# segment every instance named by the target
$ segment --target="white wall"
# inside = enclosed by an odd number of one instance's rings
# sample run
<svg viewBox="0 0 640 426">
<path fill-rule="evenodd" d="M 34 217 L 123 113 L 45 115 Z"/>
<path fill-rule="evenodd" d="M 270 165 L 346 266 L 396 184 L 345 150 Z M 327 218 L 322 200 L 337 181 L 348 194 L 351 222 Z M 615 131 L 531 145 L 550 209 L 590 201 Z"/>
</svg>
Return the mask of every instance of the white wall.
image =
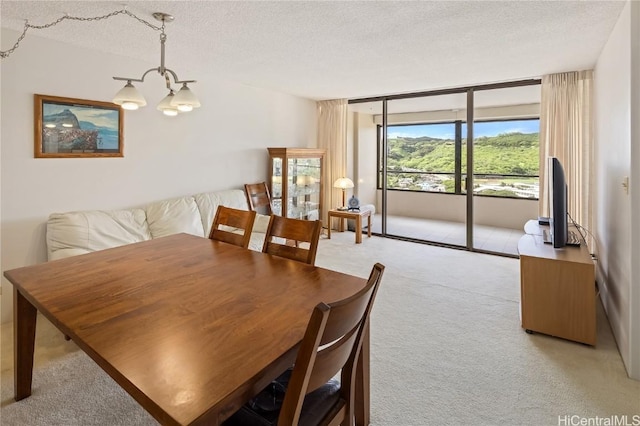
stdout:
<svg viewBox="0 0 640 426">
<path fill-rule="evenodd" d="M 29 34 L 12 56 L 1 61 L 1 221 L 1 271 L 46 261 L 45 224 L 49 213 L 76 210 L 128 208 L 167 198 L 206 191 L 241 187 L 245 183 L 263 180 L 267 178 L 268 157 L 266 148 L 271 146 L 300 147 L 315 147 L 316 129 L 315 101 L 219 80 L 205 70 L 181 69 L 179 64 L 169 64 L 180 76 L 199 80 L 192 88 L 202 102 L 202 107 L 182 116 L 166 117 L 154 108 L 165 94 L 164 81 L 159 75 L 149 74 L 139 88 L 148 101 L 147 107 L 137 111 L 126 111 L 124 121 L 124 158 L 58 159 L 33 159 L 33 93 L 85 99 L 110 101 L 122 84 L 112 79 L 114 75 L 139 75 L 156 65 L 54 42 Z M 2 322 L 11 318 L 12 286 L 2 277 Z M 19 36 L 16 32 L 2 29 L 3 47 Z"/>
<path fill-rule="evenodd" d="M 411 191 L 389 190 L 387 193 L 387 214 L 393 216 L 393 215 L 465 223 L 466 219 L 466 196 L 462 195 L 448 194 L 442 194 L 426 192 Z M 382 212 L 382 191 L 379 189 L 376 207 L 376 212 Z"/>
<path fill-rule="evenodd" d="M 630 293 L 630 344 L 628 368 L 630 377 L 640 380 L 640 262 L 636 261 L 640 258 L 640 224 L 637 219 L 640 212 L 640 75 L 640 3 L 633 1 L 630 5 L 631 39 L 631 107 L 631 133 L 631 153 L 630 157 L 632 166 L 630 180 L 631 206 L 632 221 L 631 239 L 632 243 L 630 258 L 637 260 L 632 263 Z"/>
<path fill-rule="evenodd" d="M 639 141 L 637 125 L 632 139 L 632 123 L 637 123 L 639 116 L 637 101 L 632 110 L 631 93 L 639 90 L 640 77 L 636 57 L 634 73 L 631 67 L 631 29 L 633 24 L 636 39 L 638 35 L 638 3 L 628 1 L 596 64 L 594 88 L 596 150 L 595 154 L 596 206 L 596 232 L 598 260 L 597 269 L 597 279 L 600 289 L 600 294 L 625 365 L 631 377 L 640 379 L 640 345 L 637 339 L 640 321 L 632 321 L 632 308 L 637 318 L 640 276 L 632 274 L 632 254 L 637 265 L 640 245 L 637 219 L 640 212 L 637 208 L 640 182 L 639 177 L 640 151 L 636 145 Z M 631 177 L 631 190 L 628 194 L 621 185 L 625 177 Z M 635 19 L 631 19 L 631 9 L 634 9 Z M 631 142 L 634 137 L 636 141 L 634 149 Z M 632 206 L 632 198 L 636 198 L 634 209 Z M 634 55 L 638 55 L 637 41 Z"/>
<path fill-rule="evenodd" d="M 445 194 L 413 191 L 389 190 L 387 197 L 387 214 L 393 215 L 466 223 L 466 195 Z M 474 200 L 474 223 L 478 225 L 508 228 L 523 231 L 525 223 L 529 220 L 537 217 L 538 205 L 538 200 L 495 197 L 486 197 L 476 196 Z M 376 211 L 381 212 L 381 191 L 377 191 L 378 197 L 376 204 Z"/>
</svg>

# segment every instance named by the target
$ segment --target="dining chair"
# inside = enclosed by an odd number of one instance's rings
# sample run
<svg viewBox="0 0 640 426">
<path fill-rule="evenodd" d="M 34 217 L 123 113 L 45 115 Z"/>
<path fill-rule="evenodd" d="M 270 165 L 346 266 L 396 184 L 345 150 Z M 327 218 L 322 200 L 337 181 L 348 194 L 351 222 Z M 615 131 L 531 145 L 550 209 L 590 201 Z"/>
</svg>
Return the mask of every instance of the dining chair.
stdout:
<svg viewBox="0 0 640 426">
<path fill-rule="evenodd" d="M 277 215 L 272 215 L 267 229 L 263 246 L 263 252 L 313 265 L 315 261 L 319 239 L 322 227 L 321 221 L 317 220 L 313 221 L 282 217 Z"/>
<path fill-rule="evenodd" d="M 223 426 L 259 426 L 332 425 L 354 425 L 354 404 L 356 389 L 356 368 L 362 345 L 364 335 L 368 330 L 370 314 L 385 267 L 377 262 L 373 267 L 365 287 L 354 295 L 342 300 L 328 304 L 320 303 L 313 310 L 302 341 L 299 347 L 295 365 L 263 390 L 226 421 Z M 340 381 L 333 379 L 340 371 Z"/>
<path fill-rule="evenodd" d="M 250 210 L 257 211 L 262 214 L 269 215 L 273 214 L 271 204 L 271 197 L 266 182 L 260 182 L 262 183 L 249 184 L 245 184 L 245 190 Z"/>
<path fill-rule="evenodd" d="M 210 239 L 217 240 L 236 245 L 244 248 L 248 248 L 250 240 L 256 213 L 255 211 L 240 210 L 227 207 L 220 205 L 216 212 L 209 236 Z"/>
</svg>

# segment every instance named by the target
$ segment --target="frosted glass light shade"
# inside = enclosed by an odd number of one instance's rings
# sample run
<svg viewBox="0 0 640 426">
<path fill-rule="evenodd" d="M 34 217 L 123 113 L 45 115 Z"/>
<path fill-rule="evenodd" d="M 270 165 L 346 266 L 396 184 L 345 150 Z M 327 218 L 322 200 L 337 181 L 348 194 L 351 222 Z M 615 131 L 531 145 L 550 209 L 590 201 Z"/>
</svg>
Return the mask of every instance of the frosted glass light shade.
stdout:
<svg viewBox="0 0 640 426">
<path fill-rule="evenodd" d="M 186 83 L 183 86 L 173 98 L 170 103 L 180 111 L 185 112 L 191 111 L 194 108 L 200 107 L 200 103 L 196 96 L 191 92 Z"/>
<path fill-rule="evenodd" d="M 333 186 L 336 188 L 344 189 L 353 188 L 354 184 L 352 180 L 348 178 L 344 177 L 340 178 L 339 178 L 334 182 Z"/>
<path fill-rule="evenodd" d="M 163 112 L 164 115 L 170 116 L 174 116 L 178 115 L 178 110 L 175 106 L 171 105 L 171 102 L 175 96 L 173 90 L 170 90 L 170 93 L 158 104 L 157 109 Z"/>
<path fill-rule="evenodd" d="M 121 104 L 122 108 L 126 109 L 127 110 L 136 110 L 140 107 L 139 106 L 137 103 L 133 102 L 127 102 L 124 102 Z"/>
<path fill-rule="evenodd" d="M 133 110 L 137 109 L 146 105 L 146 101 L 137 89 L 128 81 L 126 85 L 118 92 L 116 94 L 113 100 L 114 104 L 121 105 L 123 109 Z"/>
<path fill-rule="evenodd" d="M 306 185 L 304 186 L 312 185 L 316 183 L 316 179 L 314 177 L 306 175 L 299 175 L 301 176 L 297 176 L 296 183 L 298 185 Z"/>
</svg>

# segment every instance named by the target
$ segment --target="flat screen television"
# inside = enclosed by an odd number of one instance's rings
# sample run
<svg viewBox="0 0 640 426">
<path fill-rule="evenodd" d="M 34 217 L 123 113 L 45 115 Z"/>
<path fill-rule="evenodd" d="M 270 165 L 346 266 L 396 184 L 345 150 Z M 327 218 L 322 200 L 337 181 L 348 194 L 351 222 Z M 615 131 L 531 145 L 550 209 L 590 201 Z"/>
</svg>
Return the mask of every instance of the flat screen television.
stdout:
<svg viewBox="0 0 640 426">
<path fill-rule="evenodd" d="M 549 224 L 551 242 L 554 248 L 560 248 L 567 245 L 568 233 L 567 191 L 567 187 L 566 183 L 564 170 L 558 158 L 552 156 L 548 158 L 548 177 L 547 182 L 548 188 Z"/>
</svg>

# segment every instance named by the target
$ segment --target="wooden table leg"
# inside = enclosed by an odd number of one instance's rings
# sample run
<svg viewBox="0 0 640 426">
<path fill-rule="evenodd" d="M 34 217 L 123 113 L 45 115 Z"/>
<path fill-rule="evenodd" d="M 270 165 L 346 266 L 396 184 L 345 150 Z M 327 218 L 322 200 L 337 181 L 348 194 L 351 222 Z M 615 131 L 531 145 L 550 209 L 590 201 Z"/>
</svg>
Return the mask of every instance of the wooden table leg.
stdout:
<svg viewBox="0 0 640 426">
<path fill-rule="evenodd" d="M 371 229 L 372 228 L 371 223 L 371 214 L 369 213 L 367 217 L 368 219 L 367 227 L 368 229 L 368 237 L 370 238 L 372 234 L 370 233 L 372 232 Z"/>
<path fill-rule="evenodd" d="M 370 422 L 370 334 L 368 323 L 363 338 L 362 349 L 361 349 L 356 370 L 356 382 L 355 405 L 354 409 L 356 426 L 368 426 Z"/>
<path fill-rule="evenodd" d="M 327 234 L 327 238 L 330 239 L 331 237 L 332 218 L 331 214 L 330 213 L 328 216 L 328 222 Z"/>
<path fill-rule="evenodd" d="M 18 401 L 31 395 L 34 354 L 36 319 L 37 310 L 14 286 L 14 384 L 15 400 Z"/>
<path fill-rule="evenodd" d="M 338 229 L 339 232 L 344 232 L 345 228 L 344 227 L 344 218 L 340 217 L 338 217 L 339 224 Z"/>
<path fill-rule="evenodd" d="M 362 218 L 359 214 L 356 218 L 356 233 L 355 240 L 356 244 L 358 244 L 362 243 Z"/>
</svg>

